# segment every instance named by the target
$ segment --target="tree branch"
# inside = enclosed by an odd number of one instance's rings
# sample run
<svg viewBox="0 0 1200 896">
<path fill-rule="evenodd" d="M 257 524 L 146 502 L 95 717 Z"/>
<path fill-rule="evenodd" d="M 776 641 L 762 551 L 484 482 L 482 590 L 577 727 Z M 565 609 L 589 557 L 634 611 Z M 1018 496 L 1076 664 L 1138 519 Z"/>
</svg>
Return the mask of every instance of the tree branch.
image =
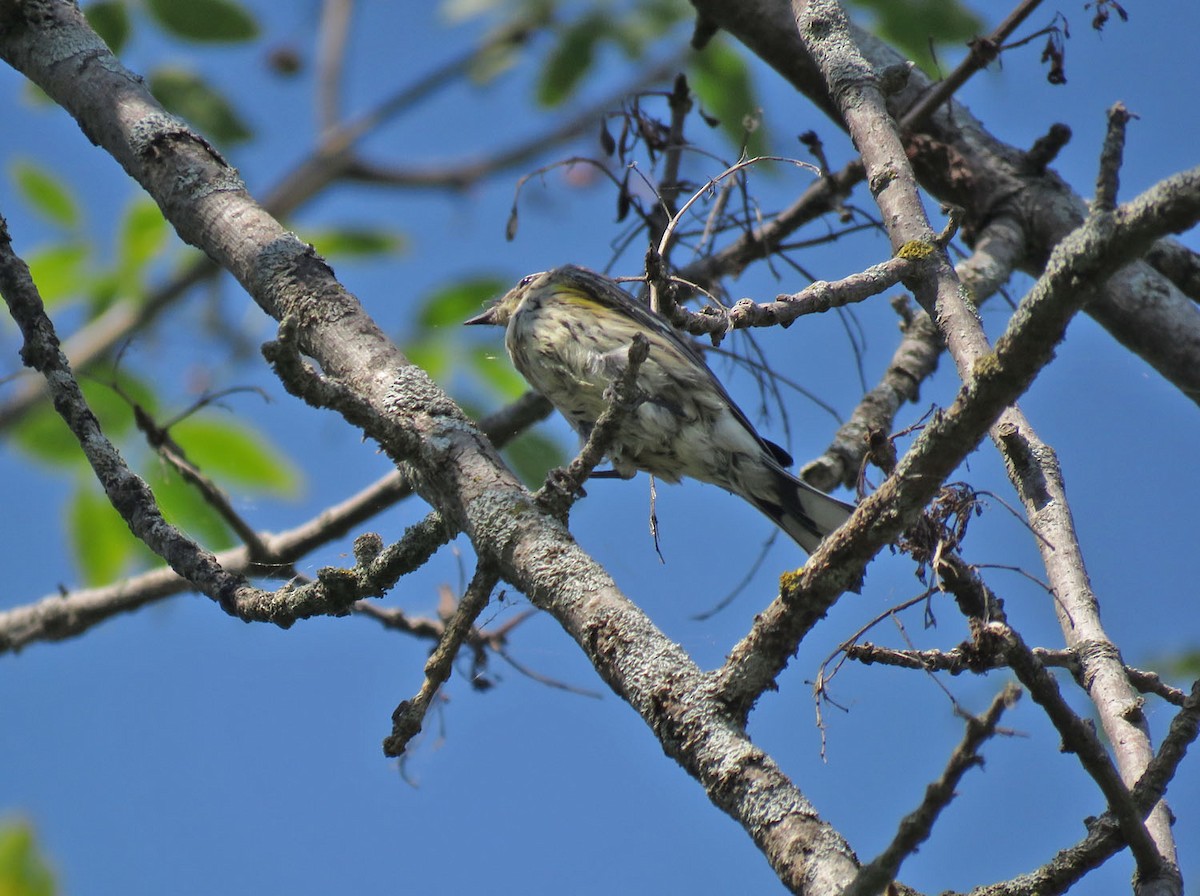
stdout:
<svg viewBox="0 0 1200 896">
<path fill-rule="evenodd" d="M 1099 179 L 1101 194 L 1085 224 L 1055 247 L 1044 274 L 1016 310 L 1007 329 L 991 353 L 974 309 L 964 303 L 952 277 L 942 268 L 934 284 L 914 282 L 917 298 L 931 313 L 936 309 L 940 328 L 968 391 L 997 373 L 992 361 L 1024 354 L 1032 373 L 1048 363 L 1068 321 L 1082 304 L 1068 295 L 1072 289 L 1100 287 L 1120 265 L 1083 284 L 1058 280 L 1064 264 L 1073 272 L 1101 262 L 1088 243 L 1093 239 L 1110 243 L 1112 231 L 1126 228 L 1135 245 L 1122 247 L 1122 262 L 1136 259 L 1161 235 L 1194 225 L 1200 206 L 1200 167 L 1168 179 L 1122 208 L 1113 210 L 1126 114 L 1123 108 L 1113 109 Z M 928 228 L 904 152 L 867 63 L 858 53 L 841 10 L 831 2 L 797 3 L 797 19 L 804 42 L 826 78 L 861 154 L 893 243 L 920 238 Z M 1094 624 L 1088 628 L 1102 635 L 1086 574 L 1063 491 L 1057 490 L 1058 501 L 1049 501 L 1044 482 L 1055 474 L 1045 459 L 1035 477 L 1028 474 L 1032 464 L 1015 462 L 1009 450 L 1009 472 L 1026 503 L 1032 521 L 1043 510 L 1056 521 L 1056 536 L 1039 540 L 1051 582 L 1065 604 L 1073 602 L 1065 594 L 1080 596 L 1080 608 Z M 1130 743 L 1121 757 L 1128 779 L 1136 775 L 1150 759 L 1148 734 L 1138 715 L 1132 723 L 1125 698 L 1135 696 L 1122 674 L 1119 660 L 1097 667 L 1114 689 L 1110 693 L 1088 687 L 1102 717 Z M 1170 828 L 1164 806 L 1151 821 L 1157 849 L 1135 850 L 1144 879 L 1179 878 Z M 1036 439 L 1031 426 L 1015 406 L 1006 411 L 992 436 L 1002 448 L 1013 445 L 1013 428 L 1031 441 Z M 1063 622 L 1069 643 L 1079 636 L 1079 621 Z M 1043 445 L 1041 452 L 1029 452 L 1028 458 L 1053 456 Z"/>
<path fill-rule="evenodd" d="M 556 619 L 580 645 L 604 680 L 648 722 L 669 754 L 703 785 L 712 802 L 744 826 L 788 888 L 834 892 L 851 879 L 855 865 L 850 847 L 816 812 L 779 767 L 724 715 L 705 674 L 627 598 L 552 516 L 541 513 L 480 433 L 432 380 L 408 361 L 333 278 L 327 266 L 253 202 L 236 175 L 207 143 L 160 109 L 138 79 L 125 70 L 88 28 L 74 5 L 54 3 L 17 22 L 0 19 L 0 54 L 75 116 L 92 139 L 113 155 L 149 192 L 184 239 L 199 246 L 233 274 L 267 313 L 296 323 L 297 348 L 317 362 L 339 397 L 354 396 L 338 410 L 379 442 L 410 473 L 415 490 L 439 511 L 448 526 L 469 534 L 479 556 Z"/>
<path fill-rule="evenodd" d="M 231 613 L 239 599 L 254 591 L 242 577 L 229 574 L 222 569 L 214 556 L 165 520 L 148 485 L 128 468 L 110 441 L 103 434 L 74 377 L 25 263 L 13 253 L 6 221 L 0 217 L 0 290 L 25 339 L 21 353 L 24 363 L 44 376 L 58 412 L 74 435 L 114 509 L 121 515 L 133 533 L 168 563 L 180 575 Z"/>
<path fill-rule="evenodd" d="M 994 138 L 958 101 L 950 100 L 929 116 L 925 124 L 906 139 L 921 185 L 943 202 L 966 209 L 969 229 L 976 230 L 997 216 L 1008 215 L 1021 226 L 1023 252 L 1019 268 L 1038 278 L 1053 248 L 1086 219 L 1087 204 L 1051 171 L 1027 169 L 1023 152 Z M 1200 401 L 1200 311 L 1175 285 L 1143 263 L 1095 287 L 1085 308 L 1113 337 L 1146 360 L 1193 401 Z M 733 5 L 720 0 L 691 0 L 702 20 L 728 31 L 841 125 L 841 117 L 813 58 L 806 53 L 793 23 L 788 0 L 749 0 Z M 873 70 L 881 72 L 906 60 L 872 35 L 851 25 L 851 34 Z M 920 71 L 913 71 L 904 89 L 889 99 L 897 109 L 910 108 L 932 85 Z"/>
<path fill-rule="evenodd" d="M 991 623 L 987 636 L 998 638 L 1010 668 L 1030 692 L 1032 698 L 1042 707 L 1062 739 L 1063 749 L 1074 754 L 1101 790 L 1137 863 L 1139 875 L 1148 880 L 1154 880 L 1171 874 L 1170 859 L 1160 854 L 1160 849 L 1142 821 L 1144 813 L 1139 811 L 1114 764 L 1092 728 L 1075 714 L 1062 696 L 1054 679 L 1039 662 L 1017 633 L 1005 624 Z"/>
<path fill-rule="evenodd" d="M 897 834 L 881 854 L 861 867 L 853 882 L 842 892 L 840 896 L 874 896 L 883 892 L 897 875 L 902 861 L 916 851 L 918 846 L 928 838 L 939 815 L 955 796 L 955 789 L 969 768 L 983 765 L 983 758 L 979 754 L 980 747 L 995 734 L 1001 715 L 1020 698 L 1020 689 L 1009 684 L 994 699 L 982 717 L 967 716 L 964 737 L 951 756 L 939 779 L 927 786 L 925 797 L 920 806 L 902 819 Z"/>
<path fill-rule="evenodd" d="M 551 471 L 545 484 L 534 496 L 535 502 L 546 511 L 565 522 L 571 505 L 582 492 L 583 485 L 611 448 L 622 425 L 648 397 L 637 386 L 638 373 L 649 354 L 649 341 L 639 332 L 634 335 L 627 353 L 627 363 L 620 375 L 605 392 L 607 405 L 597 420 L 580 452 L 565 470 L 561 468 Z"/>
<path fill-rule="evenodd" d="M 757 620 L 753 629 L 731 653 L 721 673 L 723 695 L 731 705 L 747 712 L 794 652 L 801 638 L 845 589 L 857 581 L 867 561 L 912 520 L 944 480 L 978 442 L 1004 408 L 1014 402 L 1049 358 L 1071 316 L 1115 270 L 1142 253 L 1158 236 L 1192 225 L 1200 214 L 1200 171 L 1199 167 L 1168 178 L 1110 215 L 1100 215 L 1063 241 L 1047 271 L 1022 302 L 992 353 L 973 314 L 964 305 L 958 291 L 939 285 L 934 303 L 966 383 L 953 404 L 924 430 L 893 475 L 859 507 L 849 524 L 825 541 L 801 572 L 784 578 L 780 595 Z M 892 234 L 893 243 L 904 242 L 928 227 L 912 209 L 912 183 L 895 210 L 885 210 L 885 216 L 901 223 Z M 864 159 L 870 172 L 873 160 L 896 145 L 896 135 L 864 122 L 873 146 Z M 881 181 L 878 194 L 883 198 L 897 183 L 892 177 Z M 938 283 L 948 282 L 943 270 L 939 272 Z"/>
<path fill-rule="evenodd" d="M 19 650 L 31 643 L 43 640 L 61 640 L 80 635 L 105 620 L 191 589 L 191 584 L 167 567 L 162 567 L 104 587 L 49 595 L 31 604 L 0 612 L 0 653 Z M 413 494 L 410 480 L 395 470 L 339 504 L 326 509 L 312 519 L 282 533 L 257 532 L 257 541 L 262 545 L 261 552 L 242 547 L 220 552 L 216 556 L 221 567 L 232 574 L 278 577 L 290 575 L 294 566 L 304 555 L 348 533 L 353 528 Z M 548 401 L 533 392 L 482 420 L 479 426 L 499 448 L 532 423 L 545 417 L 551 411 Z"/>
<path fill-rule="evenodd" d="M 1088 871 L 1098 866 L 1126 845 L 1110 812 L 1089 821 L 1087 838 L 1057 853 L 1049 862 L 1032 872 L 1012 880 L 975 888 L 969 896 L 1051 896 L 1065 892 Z M 1130 793 L 1144 818 L 1160 802 L 1190 744 L 1194 742 L 1200 732 L 1200 681 L 1197 681 L 1172 722 L 1161 748 Z"/>
<path fill-rule="evenodd" d="M 481 563 L 477 568 L 468 587 L 425 666 L 425 678 L 419 691 L 412 699 L 403 702 L 393 711 L 393 731 L 383 742 L 384 755 L 396 757 L 403 755 L 408 743 L 420 732 L 424 718 L 438 690 L 449 677 L 458 652 L 472 630 L 477 619 L 484 609 L 500 576 Z"/>
</svg>

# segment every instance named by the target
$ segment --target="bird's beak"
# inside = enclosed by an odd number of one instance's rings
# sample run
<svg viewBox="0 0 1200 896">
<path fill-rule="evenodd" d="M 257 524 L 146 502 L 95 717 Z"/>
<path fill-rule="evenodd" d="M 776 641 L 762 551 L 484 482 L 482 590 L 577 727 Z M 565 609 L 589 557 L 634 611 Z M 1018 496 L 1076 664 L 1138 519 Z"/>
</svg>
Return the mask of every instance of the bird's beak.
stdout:
<svg viewBox="0 0 1200 896">
<path fill-rule="evenodd" d="M 497 323 L 495 316 L 496 306 L 493 305 L 478 315 L 463 321 L 464 325 L 493 325 Z"/>
</svg>

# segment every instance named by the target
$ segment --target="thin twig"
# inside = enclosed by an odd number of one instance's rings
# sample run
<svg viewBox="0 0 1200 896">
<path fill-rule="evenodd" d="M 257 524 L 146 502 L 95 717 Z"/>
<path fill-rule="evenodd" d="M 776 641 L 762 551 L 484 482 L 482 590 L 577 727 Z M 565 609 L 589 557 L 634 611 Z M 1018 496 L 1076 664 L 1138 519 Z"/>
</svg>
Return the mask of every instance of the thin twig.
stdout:
<svg viewBox="0 0 1200 896">
<path fill-rule="evenodd" d="M 566 468 L 557 468 L 548 474 L 546 482 L 534 496 L 535 502 L 545 510 L 561 519 L 565 518 L 572 504 L 582 493 L 583 484 L 608 453 L 625 421 L 647 397 L 637 387 L 637 376 L 649 353 L 649 341 L 640 333 L 636 333 L 628 349 L 626 367 L 605 392 L 608 404 L 597 420 L 580 452 Z"/>
<path fill-rule="evenodd" d="M 453 615 L 446 624 L 445 631 L 425 666 L 425 678 L 419 691 L 412 699 L 401 703 L 394 712 L 392 733 L 383 741 L 384 755 L 395 757 L 402 756 L 408 744 L 420 731 L 426 714 L 439 688 L 450 676 L 454 661 L 472 629 L 476 620 L 486 606 L 491 593 L 499 579 L 498 574 L 486 564 L 480 563 Z"/>
<path fill-rule="evenodd" d="M 980 717 L 967 716 L 964 737 L 952 754 L 940 777 L 928 786 L 921 805 L 902 819 L 896 835 L 883 852 L 860 868 L 853 881 L 841 892 L 841 896 L 874 896 L 884 891 L 896 876 L 903 860 L 916 851 L 918 846 L 928 838 L 938 817 L 955 795 L 955 789 L 968 770 L 984 763 L 978 749 L 995 734 L 1003 712 L 1015 704 L 1022 691 L 1010 683 L 993 700 L 987 711 Z"/>
<path fill-rule="evenodd" d="M 962 644 L 949 650 L 935 649 L 922 650 L 900 649 L 866 642 L 848 644 L 844 648 L 846 659 L 869 665 L 875 664 L 907 669 L 930 671 L 942 671 L 954 675 L 970 672 L 981 674 L 1008 667 L 1003 656 L 983 653 L 974 644 Z M 1187 696 L 1185 691 L 1166 684 L 1157 673 L 1126 666 L 1125 672 L 1130 681 L 1140 692 L 1154 695 L 1175 706 L 1182 706 Z M 1031 652 L 1046 668 L 1063 668 L 1076 677 L 1080 671 L 1079 657 L 1073 649 L 1054 649 L 1035 647 Z"/>
<path fill-rule="evenodd" d="M 694 204 L 727 178 L 757 164 L 768 161 L 782 162 L 810 170 L 819 175 L 821 172 L 812 164 L 801 160 L 779 156 L 760 156 L 739 161 L 711 179 L 704 187 L 694 193 L 670 219 L 656 248 L 658 258 L 666 258 L 672 241 L 680 222 Z"/>
<path fill-rule="evenodd" d="M 744 298 L 727 310 L 709 305 L 696 313 L 681 309 L 674 322 L 689 333 L 710 336 L 715 340 L 734 330 L 751 327 L 787 326 L 800 317 L 863 301 L 892 287 L 916 273 L 924 262 L 922 257 L 898 256 L 834 282 L 818 280 L 796 293 L 777 296 L 774 301 L 758 303 Z"/>
<path fill-rule="evenodd" d="M 974 896 L 1023 896 L 1064 893 L 1089 871 L 1099 866 L 1126 845 L 1119 826 L 1109 811 L 1089 821 L 1087 836 L 1079 842 L 1058 852 L 1044 865 L 1012 880 L 980 887 L 973 891 Z M 1132 798 L 1144 818 L 1158 805 L 1189 747 L 1200 733 L 1200 681 L 1197 681 L 1172 722 L 1159 750 L 1131 791 Z"/>
<path fill-rule="evenodd" d="M 237 601 L 254 591 L 244 579 L 221 568 L 214 555 L 165 520 L 150 488 L 127 465 L 102 431 L 75 378 L 25 263 L 13 253 L 6 221 L 0 217 L 0 290 L 25 339 L 21 353 L 24 363 L 44 375 L 58 412 L 76 438 L 113 506 L 129 526 L 132 532 L 200 591 L 219 603 L 227 612 L 235 613 Z"/>
<path fill-rule="evenodd" d="M 948 100 L 976 73 L 994 61 L 1005 48 L 1004 44 L 1011 35 L 1040 4 L 1043 0 L 1023 0 L 989 36 L 971 41 L 969 54 L 948 76 L 930 87 L 902 116 L 899 123 L 902 131 L 911 131 L 920 127 L 932 113 Z"/>
<path fill-rule="evenodd" d="M 18 650 L 34 641 L 72 638 L 117 615 L 133 611 L 153 602 L 190 590 L 191 585 L 168 567 L 161 567 L 103 587 L 47 595 L 41 599 L 0 613 L 0 653 Z M 395 470 L 345 500 L 321 511 L 318 515 L 282 533 L 257 532 L 266 554 L 254 556 L 246 546 L 217 553 L 217 560 L 228 572 L 277 578 L 291 575 L 296 563 L 306 554 L 348 533 L 353 528 L 411 495 L 412 491 L 407 477 Z M 528 426 L 548 415 L 551 409 L 546 399 L 529 392 L 522 399 L 482 420 L 479 426 L 499 448 Z"/>
<path fill-rule="evenodd" d="M 316 117 L 320 134 L 331 133 L 336 127 L 340 118 L 342 80 L 348 35 L 354 4 L 353 0 L 323 0 L 318 31 L 317 66 L 315 92 Z"/>
<path fill-rule="evenodd" d="M 1003 623 L 991 623 L 987 633 L 999 639 L 1009 666 L 1034 699 L 1043 709 L 1061 737 L 1064 750 L 1075 754 L 1104 795 L 1137 862 L 1140 873 L 1153 880 L 1160 875 L 1164 859 L 1143 821 L 1144 814 L 1136 805 L 1112 760 L 1090 724 L 1084 722 L 1070 707 L 1062 696 L 1056 681 L 1046 670 L 1016 632 Z"/>
<path fill-rule="evenodd" d="M 1095 195 L 1092 208 L 1094 213 L 1112 211 L 1116 208 L 1119 185 L 1119 172 L 1122 165 L 1127 125 L 1132 116 L 1123 104 L 1118 102 L 1108 110 L 1108 126 L 1105 139 L 1101 153 Z"/>
</svg>

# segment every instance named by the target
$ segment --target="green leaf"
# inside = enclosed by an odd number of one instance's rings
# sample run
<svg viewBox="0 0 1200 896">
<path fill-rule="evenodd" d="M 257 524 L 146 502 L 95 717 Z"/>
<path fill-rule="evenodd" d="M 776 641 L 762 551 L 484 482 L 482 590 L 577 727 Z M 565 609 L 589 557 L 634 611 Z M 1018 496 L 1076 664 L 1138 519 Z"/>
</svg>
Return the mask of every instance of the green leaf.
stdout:
<svg viewBox="0 0 1200 896">
<path fill-rule="evenodd" d="M 519 62 L 526 48 L 522 42 L 500 41 L 491 43 L 485 43 L 481 51 L 472 58 L 469 65 L 468 74 L 474 85 L 486 85 Z"/>
<path fill-rule="evenodd" d="M 210 550 L 220 550 L 232 546 L 233 538 L 229 526 L 194 485 L 189 483 L 175 470 L 164 464 L 158 464 L 147 478 L 162 512 L 166 519 Z"/>
<path fill-rule="evenodd" d="M 406 240 L 402 234 L 376 229 L 346 227 L 314 232 L 305 232 L 304 237 L 324 258 L 365 258 L 398 254 L 406 248 Z"/>
<path fill-rule="evenodd" d="M 148 262 L 162 249 L 171 231 L 157 205 L 149 199 L 137 198 L 126 210 L 122 219 L 118 236 L 118 266 L 122 282 L 136 282 Z"/>
<path fill-rule="evenodd" d="M 453 360 L 456 350 L 446 339 L 436 338 L 426 338 L 404 345 L 403 350 L 407 358 L 423 370 L 434 380 L 444 386 L 448 385 L 449 379 L 454 369 Z"/>
<path fill-rule="evenodd" d="M 48 169 L 28 160 L 19 160 L 13 163 L 11 171 L 18 190 L 35 212 L 52 223 L 66 229 L 75 229 L 80 223 L 81 215 L 76 202 L 67 186 Z"/>
<path fill-rule="evenodd" d="M 1200 648 L 1199 649 L 1182 650 L 1178 653 L 1170 653 L 1152 656 L 1144 664 L 1139 657 L 1139 664 L 1144 668 L 1152 668 L 1159 671 L 1164 675 L 1181 682 L 1188 681 L 1193 681 L 1200 677 Z"/>
<path fill-rule="evenodd" d="M 22 85 L 22 100 L 30 105 L 34 107 L 51 108 L 57 108 L 57 103 L 37 85 L 30 81 L 25 81 Z"/>
<path fill-rule="evenodd" d="M 509 285 L 509 281 L 497 277 L 479 276 L 456 282 L 433 293 L 423 302 L 418 319 L 419 326 L 425 329 L 459 326 L 467 319 L 480 313 L 488 302 L 502 295 Z"/>
<path fill-rule="evenodd" d="M 112 305 L 122 294 L 123 285 L 116 271 L 106 271 L 92 276 L 88 284 L 87 295 L 89 311 L 94 315 L 98 315 Z"/>
<path fill-rule="evenodd" d="M 32 411 L 13 428 L 13 442 L 33 460 L 68 469 L 90 470 L 77 441 L 57 412 L 47 403 L 42 403 Z M 134 428 L 134 414 L 129 402 L 103 381 L 115 379 L 118 387 L 148 412 L 153 414 L 158 402 L 150 386 L 128 374 L 101 371 L 79 382 L 82 391 L 106 436 L 115 440 Z"/>
<path fill-rule="evenodd" d="M 26 259 L 33 280 L 46 307 L 52 307 L 66 299 L 82 297 L 88 287 L 85 266 L 89 252 L 88 247 L 81 243 L 66 243 L 27 253 Z"/>
<path fill-rule="evenodd" d="M 498 340 L 495 346 L 479 346 L 470 353 L 469 358 L 472 367 L 485 383 L 506 400 L 514 400 L 530 388 L 523 378 L 512 366 L 503 347 L 502 343 Z M 497 337 L 501 332 L 497 329 Z"/>
<path fill-rule="evenodd" d="M 0 893 L 4 896 L 52 896 L 56 889 L 54 878 L 46 861 L 39 852 L 31 826 L 23 820 L 0 825 Z"/>
<path fill-rule="evenodd" d="M 743 57 L 718 38 L 714 38 L 702 52 L 696 55 L 689 82 L 706 112 L 718 118 L 722 130 L 739 149 L 745 144 L 747 154 L 752 157 L 766 154 L 768 143 L 765 128 L 760 124 L 747 134 L 746 122 L 757 119 L 760 106 L 753 85 L 752 77 Z"/>
<path fill-rule="evenodd" d="M 537 86 L 537 100 L 541 105 L 551 107 L 558 105 L 570 97 L 593 63 L 596 45 L 608 30 L 603 15 L 588 16 L 573 24 L 560 34 L 558 43 L 551 52 L 544 65 Z"/>
<path fill-rule="evenodd" d="M 154 18 L 164 29 L 184 39 L 208 42 L 235 42 L 252 40 L 259 35 L 259 27 L 253 16 L 239 4 L 230 0 L 147 0 L 147 7 Z"/>
<path fill-rule="evenodd" d="M 93 586 L 109 582 L 121 575 L 134 555 L 137 542 L 124 521 L 112 506 L 105 495 L 97 492 L 95 482 L 81 482 L 67 506 L 67 529 L 75 557 L 84 583 Z"/>
<path fill-rule="evenodd" d="M 87 469 L 87 464 L 76 440 L 58 414 L 48 403 L 41 403 L 18 422 L 13 431 L 13 444 L 34 460 L 54 466 Z"/>
<path fill-rule="evenodd" d="M 685 19 L 690 15 L 694 15 L 694 11 L 685 0 L 643 0 L 635 8 L 647 31 L 647 36 L 655 37 L 661 35 L 677 23 Z"/>
<path fill-rule="evenodd" d="M 229 145 L 249 139 L 253 134 L 224 96 L 193 73 L 179 68 L 163 67 L 150 74 L 148 83 L 150 90 L 165 108 L 185 119 L 218 144 Z"/>
<path fill-rule="evenodd" d="M 294 495 L 299 489 L 300 475 L 292 463 L 271 445 L 258 432 L 231 421 L 192 416 L 175 424 L 170 431 L 173 438 L 185 451 L 189 460 L 207 475 L 217 480 L 225 479 L 243 486 L 248 486 L 276 495 Z"/>
<path fill-rule="evenodd" d="M 502 454 L 511 467 L 528 487 L 535 488 L 541 485 L 549 469 L 562 465 L 567 461 L 563 449 L 555 441 L 536 431 L 526 431 L 511 442 L 503 449 Z"/>
<path fill-rule="evenodd" d="M 936 72 L 937 65 L 930 51 L 930 44 L 962 44 L 984 31 L 984 23 L 976 14 L 957 0 L 911 0 L 902 4 L 889 0 L 854 0 L 855 5 L 871 12 L 875 20 L 875 29 L 883 39 L 895 45 L 904 54 L 915 61 L 928 73 Z"/>
<path fill-rule="evenodd" d="M 131 34 L 131 24 L 126 5 L 118 0 L 103 0 L 88 5 L 83 11 L 90 25 L 105 42 L 114 54 L 119 54 Z"/>
</svg>

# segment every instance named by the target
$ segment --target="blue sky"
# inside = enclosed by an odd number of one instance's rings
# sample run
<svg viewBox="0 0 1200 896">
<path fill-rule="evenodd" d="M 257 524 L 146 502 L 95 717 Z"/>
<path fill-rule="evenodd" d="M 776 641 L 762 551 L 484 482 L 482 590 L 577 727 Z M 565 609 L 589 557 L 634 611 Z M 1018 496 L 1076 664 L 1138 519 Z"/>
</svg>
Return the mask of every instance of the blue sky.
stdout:
<svg viewBox="0 0 1200 896">
<path fill-rule="evenodd" d="M 31 819 L 67 893 L 457 892 L 468 887 L 527 894 L 783 892 L 752 843 L 661 750 L 635 713 L 609 693 L 598 700 L 547 688 L 496 661 L 497 688 L 478 694 L 456 675 L 402 773 L 379 749 L 395 704 L 417 691 L 427 647 L 360 618 L 310 620 L 286 632 L 232 621 L 203 598 L 185 596 L 100 626 L 84 637 L 0 658 L 0 814 Z M 1105 625 L 1133 665 L 1196 647 L 1194 509 L 1200 492 L 1191 460 L 1200 432 L 1196 407 L 1083 316 L 1021 406 L 1059 454 Z M 822 761 L 809 684 L 824 657 L 868 619 L 920 591 L 907 561 L 883 555 L 869 571 L 863 595 L 845 598 L 816 630 L 752 718 L 751 732 L 865 861 L 883 847 L 961 737 L 961 725 L 937 684 L 918 674 L 848 666 L 833 687 L 848 713 L 827 707 L 827 757 Z M 1054 167 L 1085 196 L 1091 193 L 1106 107 L 1120 98 L 1139 116 L 1130 126 L 1122 199 L 1196 161 L 1192 101 L 1174 88 L 1191 76 L 1198 8 L 1177 2 L 1129 8 L 1133 19 L 1095 35 L 1082 8 L 1072 8 L 1066 86 L 1046 85 L 1032 45 L 969 84 L 961 96 L 1002 140 L 1027 147 L 1055 121 L 1069 122 L 1075 135 Z M 403 339 L 416 302 L 453 270 L 516 277 L 567 261 L 601 267 L 609 258 L 614 198 L 599 186 L 572 188 L 556 173 L 528 192 L 516 241 L 503 239 L 516 171 L 454 197 L 344 186 L 303 211 L 294 227 L 387 220 L 408 237 L 407 253 L 381 264 L 335 263 L 338 274 L 388 330 Z M 727 611 L 696 621 L 739 581 L 771 527 L 752 509 L 714 487 L 692 484 L 658 489 L 664 565 L 647 537 L 647 486 L 639 480 L 594 482 L 572 518 L 577 538 L 670 636 L 708 667 L 717 665 L 799 554 L 781 538 L 761 572 Z M 1005 720 L 1020 735 L 993 740 L 921 851 L 903 866 L 902 880 L 925 891 L 968 887 L 1028 871 L 1083 835 L 1082 819 L 1104 808 L 1074 759 L 1056 752 L 1057 738 L 1027 698 Z M 256 526 L 274 531 L 296 524 L 386 472 L 386 462 L 332 415 L 297 406 L 254 359 L 225 369 L 188 335 L 206 319 L 202 301 L 192 298 L 177 325 L 136 341 L 128 363 L 160 374 L 165 392 L 186 404 L 189 382 L 262 383 L 275 400 L 232 399 L 306 470 L 306 490 L 290 502 L 242 497 L 239 505 Z M 252 190 L 262 194 L 311 144 L 310 72 L 289 83 L 262 77 L 262 46 L 203 52 L 163 42 L 144 30 L 124 58 L 137 71 L 174 53 L 227 89 L 264 138 L 231 154 Z M 555 116 L 529 112 L 530 68 L 522 68 L 485 90 L 460 86 L 371 139 L 374 157 L 414 163 L 469 156 L 533 133 Z M 6 507 L 9 571 L 0 606 L 12 607 L 76 583 L 60 528 L 70 483 L 0 444 L 0 494 Z M 15 73 L 0 69 L 0 105 L 2 158 L 34 157 L 65 172 L 84 200 L 90 230 L 102 235 L 137 189 L 61 112 L 29 108 Z M 431 14 L 364 3 L 353 33 L 347 104 L 356 110 L 459 52 L 471 26 L 448 27 Z M 861 393 L 842 325 L 830 316 L 763 337 L 768 357 L 846 415 Z M 576 647 L 547 616 L 533 618 L 514 633 L 512 655 L 538 672 L 582 688 L 605 690 Z M 998 500 L 991 500 L 968 540 L 968 560 L 1038 569 L 1035 546 Z M 435 610 L 439 585 L 458 587 L 470 572 L 469 547 L 461 539 L 395 588 L 386 603 L 427 615 Z M 1046 593 L 1016 573 L 988 573 L 1027 642 L 1054 647 L 1062 643 Z M 834 128 L 762 68 L 755 70 L 767 124 L 778 135 L 817 128 L 838 164 L 845 152 Z M 1198 872 L 1200 776 L 1191 762 L 1170 790 L 1185 875 Z M 832 280 L 887 256 L 883 239 L 866 237 L 804 255 L 805 267 Z M 257 3 L 268 46 L 312 41 L 311 6 Z M 789 406 L 790 448 L 799 459 L 819 454 L 833 428 L 828 415 L 798 398 Z M 895 317 L 881 303 L 859 312 L 868 341 L 864 374 L 874 383 L 893 348 Z M 904 616 L 905 634 L 921 647 L 954 646 L 966 632 L 950 602 L 934 601 L 937 628 L 925 631 L 919 613 Z M 0 202 L 19 252 L 55 238 L 17 199 L 6 176 Z M 270 337 L 274 326 L 227 280 L 219 305 L 253 343 Z M 984 444 L 958 476 L 1015 504 L 995 451 Z M 943 681 L 968 710 L 982 711 L 1007 678 L 998 674 Z M 954 395 L 957 380 L 948 361 L 898 422 L 903 427 Z M 1133 867 L 1123 856 L 1076 889 L 1084 894 L 1123 890 Z M 369 525 L 390 541 L 426 512 L 414 500 Z M 716 362 L 715 368 L 753 417 L 758 404 L 750 377 Z M 738 295 L 767 297 L 792 286 L 756 270 L 736 283 Z M 781 196 L 803 188 L 804 174 L 786 172 L 761 183 Z M 618 58 L 605 58 L 597 96 L 627 78 Z M 512 592 L 484 614 L 500 624 L 526 605 Z M 313 556 L 304 569 L 349 562 L 345 543 Z M 982 312 L 991 335 L 1002 329 L 1007 311 L 998 303 Z M 4 376 L 17 367 L 11 327 L 3 330 Z M 1151 700 L 1150 721 L 1159 737 L 1173 711 Z M 505 365 L 498 332 L 447 335 L 492 343 Z M 542 429 L 573 446 L 566 424 L 555 419 Z M 777 416 L 762 424 L 765 435 L 784 440 Z M 903 645 L 893 625 L 871 639 Z M 583 143 L 547 157 L 595 150 Z M 636 273 L 637 251 L 619 272 Z"/>
</svg>

